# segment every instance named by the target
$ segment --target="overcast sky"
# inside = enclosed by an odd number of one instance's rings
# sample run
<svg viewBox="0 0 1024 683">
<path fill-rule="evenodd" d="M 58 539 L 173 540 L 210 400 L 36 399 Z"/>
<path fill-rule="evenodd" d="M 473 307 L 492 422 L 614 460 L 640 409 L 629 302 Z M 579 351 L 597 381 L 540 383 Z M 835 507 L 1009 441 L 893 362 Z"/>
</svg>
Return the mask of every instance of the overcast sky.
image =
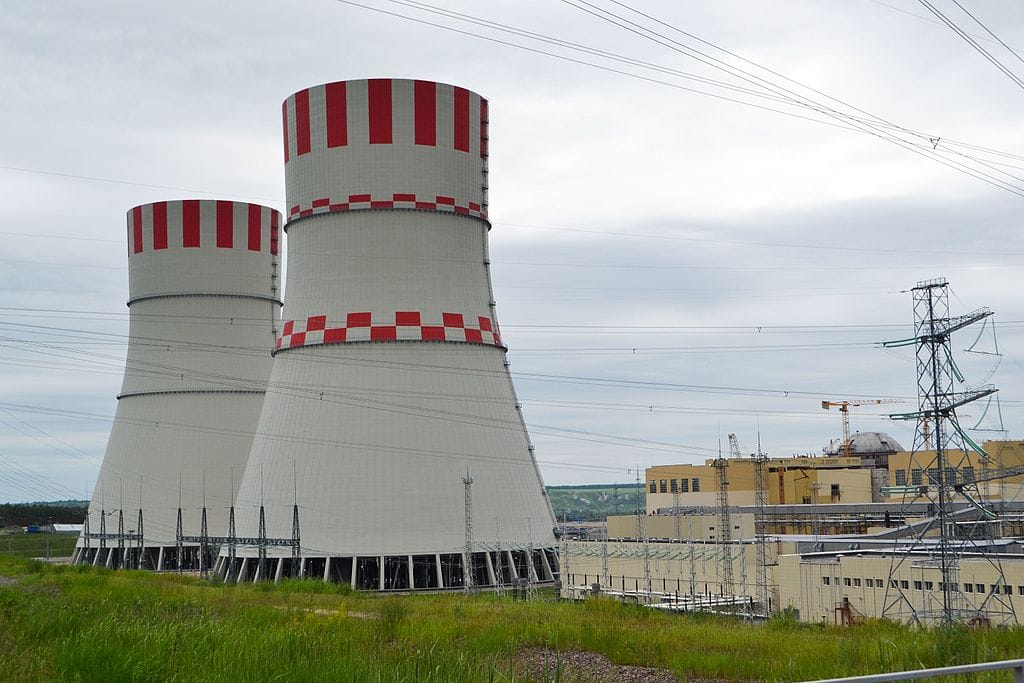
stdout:
<svg viewBox="0 0 1024 683">
<path fill-rule="evenodd" d="M 734 431 L 746 452 L 761 444 L 773 456 L 818 452 L 841 433 L 839 415 L 821 410 L 821 400 L 905 397 L 909 403 L 851 408 L 854 430 L 887 432 L 909 448 L 914 425 L 889 421 L 885 414 L 914 409 L 915 369 L 912 349 L 884 350 L 876 342 L 912 336 L 911 287 L 921 279 L 948 277 L 954 313 L 989 305 L 996 313 L 995 330 L 972 328 L 953 339 L 969 384 L 999 385 L 1000 406 L 970 405 L 963 423 L 981 423 L 975 438 L 1021 438 L 1024 413 L 1024 301 L 1019 293 L 1024 255 L 1024 127 L 1020 126 L 1024 90 L 916 1 L 856 0 L 586 1 L 663 35 L 655 41 L 558 0 L 435 1 L 445 9 L 616 55 L 620 61 L 382 0 L 364 0 L 389 15 L 337 1 L 178 3 L 95 0 L 9 3 L 0 25 L 0 196 L 4 209 L 1 281 L 5 294 L 0 329 L 0 501 L 87 497 L 99 469 L 116 404 L 127 341 L 125 211 L 139 203 L 178 198 L 236 198 L 284 208 L 280 102 L 300 88 L 330 81 L 380 76 L 431 79 L 465 86 L 490 99 L 492 256 L 495 293 L 514 378 L 547 484 L 632 481 L 636 466 L 703 461 Z M 981 23 L 1012 48 L 1024 48 L 1024 4 L 1013 0 L 960 0 Z M 1016 75 L 1024 78 L 1024 63 L 949 0 L 930 1 Z M 729 74 L 691 48 L 732 66 Z M 770 93 L 761 78 L 789 90 Z"/>
</svg>

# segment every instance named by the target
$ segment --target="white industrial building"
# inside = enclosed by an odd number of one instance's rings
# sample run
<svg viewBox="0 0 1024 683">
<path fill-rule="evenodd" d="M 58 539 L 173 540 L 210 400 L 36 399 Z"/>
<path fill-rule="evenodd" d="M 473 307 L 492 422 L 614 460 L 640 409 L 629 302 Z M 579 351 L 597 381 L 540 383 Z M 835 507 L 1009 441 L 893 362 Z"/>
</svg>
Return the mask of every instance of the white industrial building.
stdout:
<svg viewBox="0 0 1024 683">
<path fill-rule="evenodd" d="M 217 571 L 231 580 L 258 580 L 300 575 L 349 582 L 358 588 L 384 590 L 445 589 L 525 581 L 552 582 L 558 573 L 552 514 L 508 370 L 489 274 L 487 201 L 488 171 L 487 101 L 466 89 L 426 81 L 371 79 L 326 84 L 298 91 L 284 102 L 283 115 L 289 247 L 285 306 L 267 394 L 236 504 L 236 542 L 222 548 Z"/>
<path fill-rule="evenodd" d="M 108 445 L 91 500 L 85 527 L 73 557 L 75 563 L 160 569 L 199 568 L 210 563 L 195 542 L 183 543 L 182 538 L 224 528 L 244 471 L 267 385 L 280 308 L 278 262 L 280 214 L 268 207 L 232 201 L 186 200 L 144 204 L 128 211 L 128 241 L 130 329 L 124 377 Z"/>
</svg>

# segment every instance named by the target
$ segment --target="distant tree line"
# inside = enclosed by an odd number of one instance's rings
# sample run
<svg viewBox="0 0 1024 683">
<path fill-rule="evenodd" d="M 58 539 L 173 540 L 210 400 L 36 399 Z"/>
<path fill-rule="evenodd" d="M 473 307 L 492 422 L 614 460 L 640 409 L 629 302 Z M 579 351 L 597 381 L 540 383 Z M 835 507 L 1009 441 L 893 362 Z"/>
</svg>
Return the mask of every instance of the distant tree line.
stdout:
<svg viewBox="0 0 1024 683">
<path fill-rule="evenodd" d="M 86 503 L 75 501 L 59 501 L 52 503 L 28 503 L 0 504 L 0 527 L 39 525 L 54 523 L 83 523 L 87 512 Z"/>
</svg>

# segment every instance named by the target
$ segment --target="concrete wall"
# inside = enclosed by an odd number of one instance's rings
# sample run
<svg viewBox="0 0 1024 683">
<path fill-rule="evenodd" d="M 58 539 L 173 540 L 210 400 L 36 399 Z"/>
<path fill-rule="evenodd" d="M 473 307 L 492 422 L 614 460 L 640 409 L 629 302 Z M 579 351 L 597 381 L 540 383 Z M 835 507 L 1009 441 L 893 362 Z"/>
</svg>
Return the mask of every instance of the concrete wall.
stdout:
<svg viewBox="0 0 1024 683">
<path fill-rule="evenodd" d="M 896 563 L 894 579 L 900 583 L 899 589 L 890 586 L 890 570 L 893 564 L 889 557 L 869 555 L 814 558 L 810 556 L 782 555 L 776 573 L 781 608 L 791 607 L 798 610 L 801 621 L 833 624 L 842 623 L 842 615 L 837 608 L 847 600 L 855 617 L 880 618 L 884 615 L 897 620 L 913 611 L 934 613 L 943 609 L 940 568 L 908 560 Z M 997 580 L 996 566 L 984 559 L 962 559 L 956 578 L 961 589 L 953 605 L 966 610 L 985 607 L 994 625 L 1000 624 L 1000 612 L 1006 612 L 1004 602 L 1020 613 L 1024 613 L 1024 556 L 1002 561 L 1005 584 L 1012 590 L 1008 595 L 1002 586 L 998 597 L 992 594 L 992 586 Z M 972 585 L 970 594 L 964 590 L 967 584 Z M 979 593 L 977 587 L 980 583 L 985 592 Z"/>
<path fill-rule="evenodd" d="M 719 519 L 717 515 L 695 515 L 685 514 L 678 517 L 670 515 L 649 515 L 644 517 L 644 535 L 648 538 L 686 540 L 716 540 L 719 534 Z M 635 514 L 623 516 L 611 516 L 607 518 L 608 538 L 634 539 L 640 537 Z M 731 537 L 734 540 L 754 538 L 754 515 L 735 513 L 729 516 L 732 524 Z"/>
</svg>

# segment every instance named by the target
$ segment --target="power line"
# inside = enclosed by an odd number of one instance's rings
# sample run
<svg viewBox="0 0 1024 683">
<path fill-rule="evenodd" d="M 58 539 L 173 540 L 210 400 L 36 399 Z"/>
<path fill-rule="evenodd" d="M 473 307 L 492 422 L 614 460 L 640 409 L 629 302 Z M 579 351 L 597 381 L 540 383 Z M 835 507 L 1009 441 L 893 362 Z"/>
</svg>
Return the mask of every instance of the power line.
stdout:
<svg viewBox="0 0 1024 683">
<path fill-rule="evenodd" d="M 997 42 L 1001 45 L 1019 61 L 1024 63 L 1024 59 L 1018 51 L 1008 45 L 994 33 L 957 0 L 952 0 L 956 5 L 984 30 Z"/>
<path fill-rule="evenodd" d="M 791 101 L 786 104 L 806 108 L 837 120 L 829 121 L 808 117 L 742 100 L 680 85 L 546 51 L 480 34 L 347 0 L 336 0 L 342 3 L 463 35 L 481 39 L 613 73 L 741 104 L 827 125 L 854 130 L 875 136 L 929 159 L 1016 195 L 1024 198 L 1024 186 L 1018 186 L 994 176 L 984 171 L 943 156 L 946 152 L 973 162 L 1019 182 L 1024 179 L 1005 172 L 980 159 L 952 150 L 939 150 L 936 142 L 941 136 L 929 136 L 903 128 L 898 129 L 911 133 L 922 141 L 917 143 L 896 137 L 880 128 L 882 124 L 865 121 L 812 102 L 805 98 L 799 99 L 781 94 L 775 84 L 760 85 L 776 91 L 761 95 L 776 100 L 780 96 Z M 451 18 L 453 13 L 422 3 L 416 3 L 418 9 Z M 748 82 L 755 82 L 731 69 L 709 64 Z M 396 4 L 412 7 L 406 0 L 388 0 Z M 645 36 L 667 47 L 678 49 L 650 37 Z M 566 0 L 566 4 L 593 13 Z M 517 35 L 528 33 L 516 28 Z M 492 22 L 497 29 L 503 25 Z"/>
<path fill-rule="evenodd" d="M 862 132 L 879 138 L 1012 193 L 1024 198 L 1024 188 L 995 177 L 985 172 L 939 155 L 937 151 L 939 138 L 930 139 L 927 145 L 898 138 L 886 129 L 894 127 L 878 117 L 873 117 L 886 124 L 883 128 L 876 122 L 857 118 L 836 110 L 830 106 L 818 103 L 789 89 L 770 82 L 758 76 L 732 66 L 716 58 L 585 0 L 561 0 L 566 4 L 714 68 L 720 70 L 749 83 L 758 84 L 791 100 L 793 104 L 809 108 L 831 118 L 842 121 Z M 974 161 L 979 164 L 1017 181 L 1024 181 L 1024 179 L 995 168 L 988 163 L 958 152 L 954 154 Z M 616 0 L 611 0 L 616 4 L 636 12 L 642 16 L 653 19 L 650 15 L 639 12 Z M 687 36 L 691 35 L 664 22 L 656 20 L 660 24 Z M 903 131 L 910 131 L 905 128 L 898 128 Z"/>
<path fill-rule="evenodd" d="M 1019 87 L 1024 90 L 1024 81 L 1004 65 L 999 60 L 948 17 L 927 0 L 918 1 L 952 30 Z M 959 3 L 953 0 L 958 7 L 963 8 Z M 968 14 L 974 19 L 973 15 Z"/>
</svg>

